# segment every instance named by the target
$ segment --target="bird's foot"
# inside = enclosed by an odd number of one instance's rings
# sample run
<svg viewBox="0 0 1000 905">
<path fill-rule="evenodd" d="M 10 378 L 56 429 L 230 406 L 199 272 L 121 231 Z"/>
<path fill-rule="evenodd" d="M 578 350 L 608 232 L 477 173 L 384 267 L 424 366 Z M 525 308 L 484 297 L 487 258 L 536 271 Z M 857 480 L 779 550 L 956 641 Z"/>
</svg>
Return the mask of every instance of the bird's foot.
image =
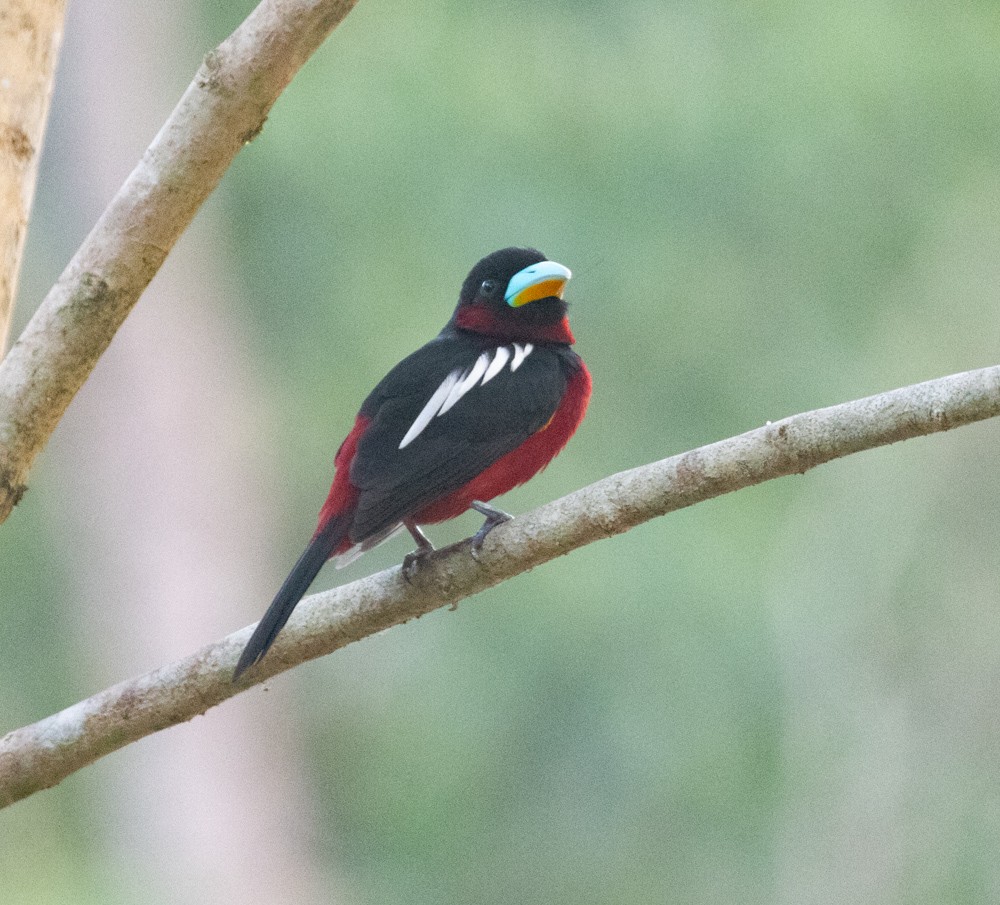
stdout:
<svg viewBox="0 0 1000 905">
<path fill-rule="evenodd" d="M 485 516 L 486 520 L 478 531 L 473 535 L 470 552 L 474 560 L 479 561 L 479 552 L 487 535 L 497 526 L 511 520 L 513 516 L 501 510 L 478 501 L 473 501 L 470 507 Z"/>
<path fill-rule="evenodd" d="M 401 568 L 402 576 L 407 583 L 411 584 L 419 570 L 421 562 L 436 550 L 434 546 L 415 523 L 403 521 L 405 526 L 418 545 L 416 549 L 404 557 Z"/>
<path fill-rule="evenodd" d="M 408 584 L 412 584 L 413 580 L 419 572 L 423 562 L 434 550 L 432 548 L 428 550 L 417 550 L 405 555 L 401 567 L 402 576 Z"/>
</svg>

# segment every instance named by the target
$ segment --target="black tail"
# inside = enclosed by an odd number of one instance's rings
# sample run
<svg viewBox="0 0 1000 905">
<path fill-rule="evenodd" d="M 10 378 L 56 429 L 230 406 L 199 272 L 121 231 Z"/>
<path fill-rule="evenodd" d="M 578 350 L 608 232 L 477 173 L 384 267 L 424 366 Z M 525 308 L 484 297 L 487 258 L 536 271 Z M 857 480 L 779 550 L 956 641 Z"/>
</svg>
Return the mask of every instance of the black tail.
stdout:
<svg viewBox="0 0 1000 905">
<path fill-rule="evenodd" d="M 283 583 L 270 606 L 257 626 L 241 655 L 233 674 L 234 683 L 248 669 L 262 659 L 324 564 L 346 534 L 350 518 L 346 515 L 331 519 L 321 532 L 316 534 Z"/>
</svg>

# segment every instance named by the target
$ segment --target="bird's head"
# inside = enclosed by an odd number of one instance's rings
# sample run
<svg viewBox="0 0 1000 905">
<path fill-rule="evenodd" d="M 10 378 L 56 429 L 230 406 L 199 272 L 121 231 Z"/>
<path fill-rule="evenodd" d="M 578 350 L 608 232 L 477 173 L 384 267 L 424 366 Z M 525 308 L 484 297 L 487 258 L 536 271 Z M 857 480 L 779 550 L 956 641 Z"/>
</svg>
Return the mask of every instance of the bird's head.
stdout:
<svg viewBox="0 0 1000 905">
<path fill-rule="evenodd" d="M 506 340 L 570 343 L 574 341 L 566 317 L 567 305 L 562 295 L 572 272 L 564 266 L 549 260 L 540 251 L 530 248 L 512 247 L 497 251 L 485 257 L 474 266 L 463 283 L 458 304 L 451 323 L 458 328 Z"/>
</svg>

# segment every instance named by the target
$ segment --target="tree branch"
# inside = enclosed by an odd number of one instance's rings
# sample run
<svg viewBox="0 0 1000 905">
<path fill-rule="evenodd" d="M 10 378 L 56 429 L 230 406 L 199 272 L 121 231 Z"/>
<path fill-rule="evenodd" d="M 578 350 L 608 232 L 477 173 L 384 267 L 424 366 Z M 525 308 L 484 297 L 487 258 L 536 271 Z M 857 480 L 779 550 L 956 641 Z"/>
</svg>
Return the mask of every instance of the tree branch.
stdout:
<svg viewBox="0 0 1000 905">
<path fill-rule="evenodd" d="M 397 567 L 309 598 L 300 605 L 269 655 L 236 686 L 230 681 L 234 664 L 252 629 L 246 628 L 173 664 L 115 686 L 39 722 L 9 733 L 0 742 L 0 807 L 58 783 L 74 771 L 131 742 L 202 713 L 245 688 L 310 659 L 479 592 L 585 544 L 626 531 L 650 519 L 723 494 L 811 468 L 846 455 L 1000 415 L 1000 366 L 959 374 L 784 419 L 756 430 L 607 478 L 503 525 L 489 535 L 477 562 L 470 557 L 468 541 L 436 553 L 408 586 Z"/>
<path fill-rule="evenodd" d="M 264 0 L 227 40 L 209 53 L 179 103 L 0 366 L 0 522 L 5 520 L 24 492 L 27 473 L 70 402 L 178 238 L 240 150 L 259 133 L 274 102 L 306 60 L 355 5 L 356 0 Z"/>
<path fill-rule="evenodd" d="M 14 304 L 29 215 L 34 194 L 41 146 L 50 103 L 65 14 L 65 0 L 6 0 L 0 11 L 0 359 L 6 346 Z"/>
</svg>

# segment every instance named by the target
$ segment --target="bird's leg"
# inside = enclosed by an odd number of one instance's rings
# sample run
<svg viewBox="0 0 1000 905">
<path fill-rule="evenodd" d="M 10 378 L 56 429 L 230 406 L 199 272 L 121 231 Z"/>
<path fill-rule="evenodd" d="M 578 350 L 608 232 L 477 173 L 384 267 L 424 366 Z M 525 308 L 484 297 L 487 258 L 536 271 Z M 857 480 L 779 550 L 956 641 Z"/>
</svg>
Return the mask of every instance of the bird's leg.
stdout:
<svg viewBox="0 0 1000 905">
<path fill-rule="evenodd" d="M 478 554 L 486 537 L 496 526 L 511 520 L 514 516 L 480 501 L 473 501 L 470 507 L 486 517 L 486 521 L 472 538 L 471 549 L 471 554 L 477 562 L 479 558 Z"/>
<path fill-rule="evenodd" d="M 404 519 L 403 523 L 417 544 L 417 549 L 404 557 L 402 565 L 402 575 L 409 584 L 415 575 L 419 561 L 435 551 L 433 544 L 415 523 Z"/>
</svg>

